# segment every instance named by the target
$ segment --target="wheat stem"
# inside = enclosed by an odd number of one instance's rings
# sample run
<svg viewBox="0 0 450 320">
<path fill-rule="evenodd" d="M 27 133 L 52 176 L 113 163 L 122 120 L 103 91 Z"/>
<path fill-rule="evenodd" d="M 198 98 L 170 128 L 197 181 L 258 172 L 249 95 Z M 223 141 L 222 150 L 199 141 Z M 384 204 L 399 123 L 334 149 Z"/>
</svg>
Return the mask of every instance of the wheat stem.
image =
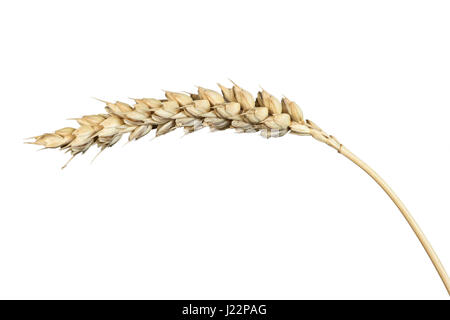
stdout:
<svg viewBox="0 0 450 320">
<path fill-rule="evenodd" d="M 437 271 L 449 295 L 450 295 L 450 280 L 445 269 L 434 250 L 421 229 L 401 200 L 398 197 L 387 183 L 370 167 L 345 147 L 341 145 L 337 150 L 344 156 L 360 167 L 363 170 L 384 190 L 398 208 L 416 235 L 426 252 Z"/>
</svg>

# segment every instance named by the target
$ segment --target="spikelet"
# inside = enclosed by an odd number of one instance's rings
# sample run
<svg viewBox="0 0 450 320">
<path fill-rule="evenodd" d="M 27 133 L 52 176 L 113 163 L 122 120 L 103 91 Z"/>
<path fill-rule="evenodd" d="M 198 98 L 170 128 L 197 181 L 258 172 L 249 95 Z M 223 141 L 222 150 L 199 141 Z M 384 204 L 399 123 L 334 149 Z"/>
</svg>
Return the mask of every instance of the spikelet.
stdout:
<svg viewBox="0 0 450 320">
<path fill-rule="evenodd" d="M 293 121 L 295 121 L 299 123 L 304 123 L 304 120 L 302 111 L 298 105 L 294 102 L 290 101 L 288 98 L 284 97 L 282 100 L 282 111 L 290 115 Z"/>
<path fill-rule="evenodd" d="M 264 90 L 258 93 L 259 100 L 257 101 L 263 106 L 267 108 L 268 108 L 270 114 L 273 115 L 281 114 L 283 110 L 282 111 L 282 106 L 279 100 L 274 97 L 267 92 L 267 91 Z"/>
<path fill-rule="evenodd" d="M 202 99 L 207 100 L 209 101 L 211 105 L 216 105 L 224 103 L 225 101 L 224 97 L 219 93 L 213 90 L 207 89 L 200 87 L 198 89 L 198 96 Z"/>
<path fill-rule="evenodd" d="M 234 96 L 236 97 L 237 102 L 241 104 L 243 111 L 247 111 L 255 107 L 255 101 L 251 93 L 241 88 L 235 84 L 233 87 Z"/>
<path fill-rule="evenodd" d="M 235 96 L 233 88 L 227 88 L 218 83 L 218 85 L 220 88 L 222 92 L 222 94 L 227 102 L 237 102 L 237 100 Z"/>
</svg>

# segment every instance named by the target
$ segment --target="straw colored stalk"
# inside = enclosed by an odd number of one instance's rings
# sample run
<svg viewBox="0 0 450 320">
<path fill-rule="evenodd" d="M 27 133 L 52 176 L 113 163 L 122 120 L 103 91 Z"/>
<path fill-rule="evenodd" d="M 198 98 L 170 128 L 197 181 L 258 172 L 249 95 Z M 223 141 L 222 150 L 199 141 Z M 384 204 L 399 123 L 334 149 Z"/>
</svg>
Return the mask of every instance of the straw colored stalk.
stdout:
<svg viewBox="0 0 450 320">
<path fill-rule="evenodd" d="M 140 139 L 152 131 L 156 132 L 156 137 L 163 135 L 181 126 L 187 134 L 205 127 L 215 130 L 235 129 L 239 132 L 260 132 L 265 138 L 280 137 L 288 133 L 309 136 L 335 149 L 357 165 L 373 178 L 394 202 L 418 238 L 437 271 L 450 295 L 450 281 L 442 264 L 422 231 L 402 202 L 380 176 L 339 142 L 336 138 L 328 134 L 310 120 L 305 120 L 302 111 L 296 103 L 286 98 L 279 100 L 264 90 L 258 93 L 255 100 L 252 94 L 235 84 L 231 89 L 220 85 L 221 93 L 198 86 L 198 92 L 189 94 L 165 91 L 165 99 L 144 98 L 135 100 L 134 106 L 121 102 L 104 102 L 106 113 L 85 116 L 74 119 L 80 124 L 78 128 L 66 127 L 53 132 L 33 137 L 34 141 L 30 143 L 49 148 L 60 148 L 72 154 L 71 161 L 76 155 L 85 153 L 91 146 L 96 145 L 102 151 L 118 142 L 124 134 L 128 134 L 128 141 Z"/>
</svg>

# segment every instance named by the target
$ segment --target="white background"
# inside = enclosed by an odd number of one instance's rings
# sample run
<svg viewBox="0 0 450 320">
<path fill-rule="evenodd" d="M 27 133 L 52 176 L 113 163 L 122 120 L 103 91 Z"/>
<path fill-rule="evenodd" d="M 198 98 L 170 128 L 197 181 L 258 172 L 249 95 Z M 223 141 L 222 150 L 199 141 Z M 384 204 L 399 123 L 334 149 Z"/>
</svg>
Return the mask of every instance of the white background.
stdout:
<svg viewBox="0 0 450 320">
<path fill-rule="evenodd" d="M 228 77 L 255 94 L 261 85 L 276 96 L 286 95 L 301 105 L 307 118 L 314 120 L 377 170 L 406 203 L 444 263 L 450 269 L 450 169 L 449 111 L 450 103 L 450 3 L 446 1 L 125 1 L 3 1 L 0 6 L 1 49 L 0 54 L 1 129 L 0 298 L 135 298 L 139 299 L 198 298 L 300 299 L 319 298 L 449 298 L 425 252 L 393 203 L 367 175 L 332 149 L 308 137 L 288 136 L 267 141 L 256 134 L 210 133 L 206 130 L 184 138 L 181 130 L 151 141 L 151 135 L 123 147 L 124 141 L 104 153 L 91 165 L 96 149 L 73 161 L 65 171 L 59 169 L 69 156 L 56 150 L 37 151 L 38 147 L 23 144 L 24 138 L 73 124 L 67 118 L 103 112 L 103 105 L 91 97 L 126 100 L 130 97 L 162 97 L 162 90 L 195 90 L 195 84 L 214 88 L 217 81 L 228 84 Z"/>
</svg>

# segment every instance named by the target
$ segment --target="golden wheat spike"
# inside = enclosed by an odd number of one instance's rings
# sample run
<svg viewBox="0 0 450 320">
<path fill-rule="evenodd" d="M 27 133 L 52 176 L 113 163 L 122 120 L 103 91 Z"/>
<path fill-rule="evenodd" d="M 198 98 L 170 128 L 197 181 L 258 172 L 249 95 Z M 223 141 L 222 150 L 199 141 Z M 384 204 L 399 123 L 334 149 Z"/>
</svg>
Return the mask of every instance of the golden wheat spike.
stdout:
<svg viewBox="0 0 450 320">
<path fill-rule="evenodd" d="M 34 141 L 29 143 L 34 144 L 47 148 L 58 148 L 67 150 L 72 156 L 63 168 L 78 154 L 86 152 L 91 146 L 96 145 L 100 148 L 100 152 L 118 142 L 124 134 L 129 133 L 128 140 L 132 141 L 142 138 L 155 128 L 156 138 L 182 126 L 186 133 L 194 132 L 204 127 L 209 127 L 213 130 L 235 129 L 240 132 L 260 132 L 265 138 L 280 137 L 289 132 L 294 134 L 309 136 L 332 147 L 357 165 L 376 181 L 396 205 L 418 238 L 432 262 L 444 284 L 447 291 L 450 295 L 450 281 L 443 266 L 431 245 L 405 206 L 383 179 L 372 169 L 347 149 L 334 137 L 329 135 L 313 122 L 304 118 L 302 111 L 297 104 L 285 97 L 280 101 L 263 89 L 257 94 L 256 99 L 250 93 L 234 83 L 233 88 L 228 88 L 219 84 L 221 93 L 213 90 L 198 87 L 198 93 L 192 94 L 164 91 L 166 98 L 161 100 L 150 98 L 134 99 L 134 106 L 121 102 L 113 103 L 101 100 L 106 106 L 107 114 L 101 114 L 89 115 L 74 119 L 80 124 L 77 129 L 68 127 L 57 130 L 52 133 L 48 133 L 33 137 Z"/>
</svg>

